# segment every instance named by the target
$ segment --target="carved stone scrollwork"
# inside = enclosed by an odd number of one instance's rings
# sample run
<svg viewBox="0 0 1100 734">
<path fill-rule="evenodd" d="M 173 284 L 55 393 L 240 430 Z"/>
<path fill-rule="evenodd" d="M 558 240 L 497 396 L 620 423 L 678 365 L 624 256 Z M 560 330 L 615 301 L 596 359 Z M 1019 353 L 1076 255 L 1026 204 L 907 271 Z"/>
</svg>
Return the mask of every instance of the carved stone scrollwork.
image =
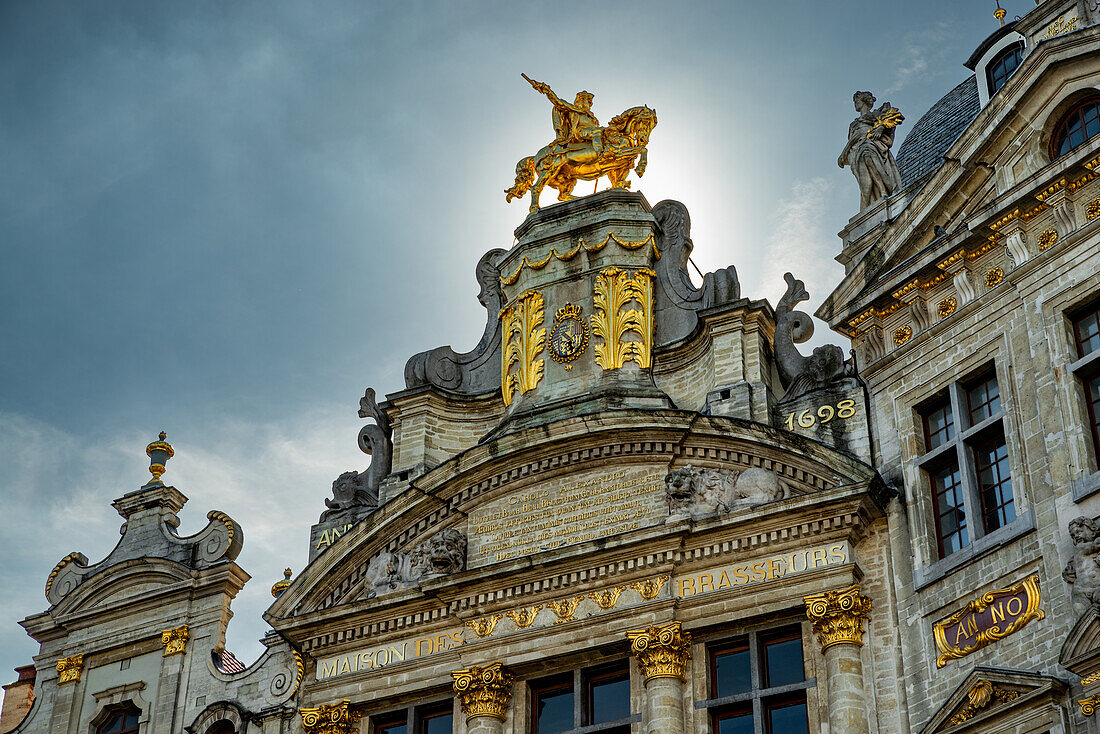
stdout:
<svg viewBox="0 0 1100 734">
<path fill-rule="evenodd" d="M 190 638 L 188 625 L 183 625 L 179 627 L 162 631 L 161 636 L 161 643 L 164 648 L 163 657 L 186 653 L 186 644 Z"/>
<path fill-rule="evenodd" d="M 467 539 L 465 534 L 454 528 L 447 528 L 436 533 L 408 553 L 395 553 L 383 552 L 371 559 L 366 574 L 368 582 L 372 590 L 371 596 L 378 596 L 403 588 L 414 586 L 419 582 L 452 574 L 464 570 L 466 566 Z"/>
<path fill-rule="evenodd" d="M 665 480 L 666 495 L 669 501 L 671 519 L 686 517 L 698 518 L 720 512 L 728 512 L 782 499 L 786 492 L 786 487 L 773 472 L 758 467 L 754 467 L 741 471 L 694 467 L 689 465 L 667 473 Z"/>
<path fill-rule="evenodd" d="M 300 709 L 304 734 L 353 734 L 358 731 L 361 713 L 351 710 L 349 699 L 344 699 L 334 704 L 324 704 L 317 707 Z"/>
<path fill-rule="evenodd" d="M 511 704 L 514 678 L 505 671 L 501 662 L 494 662 L 484 666 L 472 666 L 471 668 L 452 672 L 453 687 L 468 721 L 478 717 L 489 717 L 502 721 L 506 718 L 506 713 Z"/>
<path fill-rule="evenodd" d="M 458 354 L 448 345 L 417 354 L 408 360 L 405 369 L 405 381 L 407 389 L 429 385 L 465 395 L 476 395 L 495 391 L 500 380 L 500 354 L 501 346 L 499 314 L 504 302 L 497 263 L 507 254 L 506 250 L 496 248 L 483 255 L 476 268 L 476 278 L 480 288 L 478 299 L 487 311 L 486 324 L 480 341 L 470 352 Z"/>
<path fill-rule="evenodd" d="M 782 400 L 790 400 L 815 390 L 827 387 L 844 378 L 855 375 L 854 362 L 845 359 L 842 349 L 835 345 L 826 345 L 815 348 L 810 358 L 803 356 L 795 345 L 806 341 L 813 335 L 814 329 L 811 317 L 806 313 L 793 310 L 797 304 L 808 299 L 809 295 L 802 281 L 795 279 L 791 273 L 785 273 L 784 278 L 787 283 L 787 289 L 776 309 L 776 325 L 774 343 L 777 366 L 786 391 Z"/>
<path fill-rule="evenodd" d="M 58 685 L 79 681 L 84 667 L 83 658 L 82 654 L 76 655 L 60 659 L 56 662 L 56 669 L 59 674 Z"/>
<path fill-rule="evenodd" d="M 691 634 L 682 630 L 680 621 L 675 621 L 660 625 L 653 625 L 643 630 L 631 631 L 626 633 L 632 645 L 631 654 L 637 658 L 640 670 L 646 683 L 656 678 L 676 678 L 686 682 L 687 666 L 691 658 Z"/>
<path fill-rule="evenodd" d="M 697 326 L 699 312 L 741 299 L 740 285 L 735 267 L 731 266 L 703 275 L 703 286 L 700 290 L 692 283 L 688 268 L 693 245 L 690 235 L 690 217 L 687 209 L 680 201 L 664 200 L 654 206 L 651 211 L 660 229 L 661 258 L 653 265 L 656 274 L 655 311 L 656 315 L 654 341 L 657 346 L 674 343 L 692 334 Z"/>
<path fill-rule="evenodd" d="M 863 633 L 863 622 L 869 618 L 872 606 L 870 598 L 860 594 L 860 585 L 856 584 L 846 588 L 804 597 L 808 618 L 811 622 L 823 652 L 834 645 L 847 644 L 862 645 Z"/>
<path fill-rule="evenodd" d="M 327 509 L 320 517 L 321 522 L 350 511 L 375 508 L 378 503 L 378 490 L 382 481 L 390 472 L 392 464 L 392 427 L 386 415 L 377 404 L 373 388 L 367 388 L 360 402 L 359 417 L 373 419 L 376 423 L 366 425 L 359 431 L 358 442 L 360 449 L 371 457 L 371 464 L 365 472 L 351 471 L 341 474 L 332 484 L 333 499 L 325 499 Z"/>
</svg>

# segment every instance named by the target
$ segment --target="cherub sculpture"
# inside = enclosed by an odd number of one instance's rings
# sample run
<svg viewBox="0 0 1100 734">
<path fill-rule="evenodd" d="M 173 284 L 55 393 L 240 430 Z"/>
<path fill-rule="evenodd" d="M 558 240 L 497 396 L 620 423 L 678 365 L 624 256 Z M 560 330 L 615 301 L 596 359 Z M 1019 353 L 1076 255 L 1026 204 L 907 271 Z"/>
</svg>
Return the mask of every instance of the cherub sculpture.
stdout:
<svg viewBox="0 0 1100 734">
<path fill-rule="evenodd" d="M 1069 523 L 1068 532 L 1074 544 L 1073 557 L 1062 573 L 1063 579 L 1073 585 L 1073 597 L 1085 600 L 1090 605 L 1100 604 L 1100 525 L 1094 520 L 1084 517 L 1078 517 Z"/>
</svg>

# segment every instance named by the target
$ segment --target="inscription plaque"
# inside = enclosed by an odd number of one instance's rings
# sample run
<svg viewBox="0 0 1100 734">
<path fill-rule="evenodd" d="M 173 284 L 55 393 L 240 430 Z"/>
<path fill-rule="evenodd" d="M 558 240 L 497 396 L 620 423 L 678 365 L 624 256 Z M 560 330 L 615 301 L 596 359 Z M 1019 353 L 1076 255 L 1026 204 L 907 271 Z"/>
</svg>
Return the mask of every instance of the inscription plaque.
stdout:
<svg viewBox="0 0 1100 734">
<path fill-rule="evenodd" d="M 572 475 L 537 484 L 487 503 L 472 513 L 468 525 L 469 550 L 468 567 L 474 568 L 542 551 L 605 537 L 656 524 L 668 516 L 668 506 L 663 487 L 665 468 L 627 467 Z"/>
<path fill-rule="evenodd" d="M 934 624 L 933 628 L 936 644 L 940 653 L 937 659 L 937 668 L 943 668 L 951 659 L 959 659 L 1000 639 L 1017 631 L 1033 619 L 1042 620 L 1046 614 L 1039 608 L 1040 598 L 1039 576 L 1035 574 L 1008 588 L 987 592 L 947 618 Z"/>
</svg>

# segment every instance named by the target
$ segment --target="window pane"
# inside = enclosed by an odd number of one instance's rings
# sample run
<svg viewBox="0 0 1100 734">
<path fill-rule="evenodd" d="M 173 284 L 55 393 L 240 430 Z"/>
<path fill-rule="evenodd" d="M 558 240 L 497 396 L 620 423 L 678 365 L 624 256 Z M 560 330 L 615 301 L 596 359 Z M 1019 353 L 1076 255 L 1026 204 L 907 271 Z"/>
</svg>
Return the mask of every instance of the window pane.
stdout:
<svg viewBox="0 0 1100 734">
<path fill-rule="evenodd" d="M 1078 349 L 1078 356 L 1083 357 L 1100 348 L 1100 306 L 1092 311 L 1076 319 L 1074 323 Z"/>
<path fill-rule="evenodd" d="M 630 717 L 630 692 L 629 673 L 626 677 L 614 680 L 593 681 L 590 688 L 590 720 L 585 724 L 600 724 Z"/>
<path fill-rule="evenodd" d="M 967 396 L 970 414 L 970 425 L 975 425 L 997 413 L 1001 410 L 998 382 L 996 376 L 992 376 L 972 386 L 967 388 Z"/>
<path fill-rule="evenodd" d="M 1077 147 L 1100 132 L 1100 126 L 1095 122 L 1098 112 L 1096 100 L 1090 101 L 1071 111 L 1060 124 L 1052 148 L 1058 155 L 1062 155 Z"/>
<path fill-rule="evenodd" d="M 961 484 L 961 474 L 956 464 L 950 464 L 932 474 L 932 481 L 941 558 L 964 548 L 969 544 L 966 515 Z"/>
<path fill-rule="evenodd" d="M 954 422 L 952 410 L 949 401 L 944 402 L 931 408 L 925 415 L 926 442 L 928 451 L 938 448 L 954 438 Z"/>
<path fill-rule="evenodd" d="M 745 692 L 751 690 L 750 661 L 747 643 L 741 648 L 719 650 L 714 653 L 714 698 L 721 698 Z"/>
<path fill-rule="evenodd" d="M 765 678 L 767 687 L 774 687 L 804 681 L 804 674 L 801 637 L 765 644 Z"/>
<path fill-rule="evenodd" d="M 1100 461 L 1100 372 L 1089 377 L 1085 377 L 1085 385 L 1094 444 L 1097 454 L 1098 461 Z"/>
<path fill-rule="evenodd" d="M 805 701 L 798 702 L 779 704 L 768 707 L 766 731 L 770 734 L 808 734 L 808 721 Z"/>
<path fill-rule="evenodd" d="M 451 734 L 453 731 L 453 715 L 450 713 L 440 715 L 427 718 L 422 721 L 421 728 L 422 734 Z"/>
<path fill-rule="evenodd" d="M 975 447 L 977 470 L 982 500 L 985 531 L 990 532 L 1013 521 L 1016 517 L 1010 473 L 1008 463 L 1007 448 L 1003 437 L 998 437 L 994 441 Z"/>
<path fill-rule="evenodd" d="M 393 724 L 384 724 L 379 726 L 376 730 L 377 734 L 406 734 L 406 723 L 395 723 Z"/>
<path fill-rule="evenodd" d="M 716 717 L 715 722 L 715 730 L 716 734 L 753 734 L 754 730 L 754 724 L 751 712 Z"/>
<path fill-rule="evenodd" d="M 536 730 L 538 734 L 552 734 L 568 731 L 574 728 L 574 695 L 571 689 L 560 690 L 554 691 L 540 692 L 536 694 L 535 701 Z"/>
</svg>

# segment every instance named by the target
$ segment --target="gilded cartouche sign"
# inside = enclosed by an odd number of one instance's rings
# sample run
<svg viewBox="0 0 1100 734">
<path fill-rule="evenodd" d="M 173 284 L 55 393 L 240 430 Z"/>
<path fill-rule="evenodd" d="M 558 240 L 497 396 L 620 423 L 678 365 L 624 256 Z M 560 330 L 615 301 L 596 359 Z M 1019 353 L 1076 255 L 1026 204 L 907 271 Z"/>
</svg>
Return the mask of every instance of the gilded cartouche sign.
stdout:
<svg viewBox="0 0 1100 734">
<path fill-rule="evenodd" d="M 1032 620 L 1043 620 L 1046 614 L 1039 608 L 1041 600 L 1038 574 L 1034 574 L 1008 588 L 987 592 L 947 618 L 935 623 L 933 628 L 936 644 L 940 653 L 937 659 L 937 667 L 942 669 L 950 660 L 964 657 L 1020 629 Z"/>
</svg>

